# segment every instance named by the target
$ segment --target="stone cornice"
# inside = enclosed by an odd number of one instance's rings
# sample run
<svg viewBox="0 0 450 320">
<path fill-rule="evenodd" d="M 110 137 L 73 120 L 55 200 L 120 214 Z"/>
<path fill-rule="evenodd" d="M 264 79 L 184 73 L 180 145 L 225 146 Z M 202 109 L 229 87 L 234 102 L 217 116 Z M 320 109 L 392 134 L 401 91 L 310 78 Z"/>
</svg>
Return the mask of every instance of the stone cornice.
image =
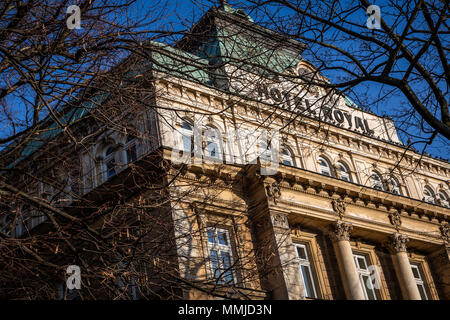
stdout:
<svg viewBox="0 0 450 320">
<path fill-rule="evenodd" d="M 336 221 L 336 215 L 333 214 L 333 210 L 321 208 L 305 204 L 301 204 L 283 200 L 280 200 L 279 204 L 270 208 L 270 210 L 282 210 L 291 215 L 296 216 L 299 214 L 306 216 L 312 216 L 321 220 L 331 222 Z M 352 215 L 345 218 L 356 228 L 358 228 L 372 231 L 387 235 L 391 234 L 397 230 L 387 221 L 385 222 L 376 221 Z M 442 242 L 438 230 L 434 233 L 426 232 L 419 232 L 413 229 L 405 227 L 400 227 L 399 230 L 404 233 L 409 235 L 410 238 L 419 241 L 430 242 L 430 240 L 435 244 L 441 244 Z M 287 205 L 281 209 L 280 205 Z M 293 210 L 293 208 L 297 208 L 301 211 Z M 310 214 L 314 211 L 314 215 Z"/>
<path fill-rule="evenodd" d="M 449 218 L 450 210 L 446 208 L 411 198 L 377 190 L 355 183 L 345 181 L 300 168 L 289 167 L 284 170 L 280 165 L 280 187 L 282 188 L 315 195 L 320 197 L 333 198 L 341 198 L 344 202 L 363 207 L 368 207 L 371 203 L 376 209 L 389 213 L 391 209 L 395 209 L 401 213 L 406 213 L 409 215 L 415 214 L 428 217 L 429 221 L 435 219 L 440 222 Z"/>
</svg>

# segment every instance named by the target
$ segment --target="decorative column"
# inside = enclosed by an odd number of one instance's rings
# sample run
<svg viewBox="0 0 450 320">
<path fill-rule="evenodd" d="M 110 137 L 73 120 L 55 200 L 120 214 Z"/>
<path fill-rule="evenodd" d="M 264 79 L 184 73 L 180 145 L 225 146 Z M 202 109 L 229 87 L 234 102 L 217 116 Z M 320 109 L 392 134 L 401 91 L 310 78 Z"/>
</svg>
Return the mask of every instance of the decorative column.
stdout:
<svg viewBox="0 0 450 320">
<path fill-rule="evenodd" d="M 343 280 L 344 288 L 347 299 L 352 300 L 366 300 L 360 281 L 353 255 L 349 240 L 350 238 L 350 233 L 353 228 L 351 224 L 339 220 L 336 224 L 336 228 L 334 233 L 332 236 L 333 244 L 338 263 L 339 268 L 342 279 Z"/>
<path fill-rule="evenodd" d="M 402 293 L 404 299 L 409 300 L 422 300 L 415 280 L 412 271 L 410 263 L 408 258 L 406 245 L 409 239 L 406 235 L 395 232 L 393 236 L 393 240 L 391 244 L 392 256 L 393 262 L 397 277 L 399 280 Z"/>
</svg>

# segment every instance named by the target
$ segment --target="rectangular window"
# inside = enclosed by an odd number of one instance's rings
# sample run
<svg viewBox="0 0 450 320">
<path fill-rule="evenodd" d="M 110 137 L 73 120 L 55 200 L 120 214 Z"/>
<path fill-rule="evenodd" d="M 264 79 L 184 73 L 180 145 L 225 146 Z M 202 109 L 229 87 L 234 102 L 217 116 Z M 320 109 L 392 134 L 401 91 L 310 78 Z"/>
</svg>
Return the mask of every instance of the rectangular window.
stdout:
<svg viewBox="0 0 450 320">
<path fill-rule="evenodd" d="M 367 300 L 377 300 L 377 297 L 375 289 L 372 283 L 371 273 L 369 269 L 369 265 L 367 262 L 366 256 L 357 254 L 354 254 L 354 258 L 356 266 L 364 293 Z"/>
<path fill-rule="evenodd" d="M 208 246 L 211 264 L 211 272 L 213 276 L 219 284 L 231 284 L 235 283 L 235 279 L 234 274 L 232 270 L 233 264 L 233 257 L 232 248 L 229 231 L 225 229 L 209 227 L 207 230 Z"/>
<path fill-rule="evenodd" d="M 424 281 L 422 275 L 422 273 L 418 264 L 411 264 L 411 267 L 414 278 L 418 287 L 419 292 L 422 299 L 423 300 L 428 300 L 428 296 L 427 295 Z"/>
<path fill-rule="evenodd" d="M 314 273 L 313 272 L 313 268 L 310 260 L 307 246 L 304 244 L 295 244 L 296 253 L 299 264 L 299 270 L 301 275 L 303 279 L 305 291 L 305 296 L 309 298 L 318 298 L 317 286 L 316 286 Z"/>
</svg>

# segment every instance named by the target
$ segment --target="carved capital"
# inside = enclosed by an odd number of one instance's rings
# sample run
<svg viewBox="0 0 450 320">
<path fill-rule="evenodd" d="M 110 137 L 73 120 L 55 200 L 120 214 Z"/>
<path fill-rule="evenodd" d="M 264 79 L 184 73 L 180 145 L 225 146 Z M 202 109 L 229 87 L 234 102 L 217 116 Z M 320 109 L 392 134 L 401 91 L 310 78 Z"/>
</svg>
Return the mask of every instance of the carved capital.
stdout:
<svg viewBox="0 0 450 320">
<path fill-rule="evenodd" d="M 273 227 L 281 228 L 285 229 L 289 229 L 288 215 L 281 213 L 272 213 L 270 216 Z"/>
<path fill-rule="evenodd" d="M 278 201 L 278 200 L 281 196 L 281 191 L 280 184 L 276 181 L 272 183 L 265 186 L 266 196 L 267 194 L 268 199 L 273 201 L 276 205 Z"/>
<path fill-rule="evenodd" d="M 342 219 L 345 213 L 346 207 L 345 202 L 340 199 L 335 199 L 331 202 L 333 210 L 339 215 L 340 219 Z"/>
<path fill-rule="evenodd" d="M 389 213 L 389 219 L 391 224 L 398 230 L 401 225 L 401 217 L 399 212 L 398 211 L 394 211 Z"/>
<path fill-rule="evenodd" d="M 338 241 L 343 241 L 341 240 L 349 241 L 350 239 L 350 234 L 353 228 L 352 224 L 341 221 L 337 221 L 335 227 L 335 229 L 333 235 L 333 240 Z"/>
<path fill-rule="evenodd" d="M 392 238 L 391 247 L 391 249 L 395 252 L 406 252 L 407 250 L 407 244 L 409 241 L 409 239 L 407 235 L 402 234 L 395 232 Z"/>
</svg>

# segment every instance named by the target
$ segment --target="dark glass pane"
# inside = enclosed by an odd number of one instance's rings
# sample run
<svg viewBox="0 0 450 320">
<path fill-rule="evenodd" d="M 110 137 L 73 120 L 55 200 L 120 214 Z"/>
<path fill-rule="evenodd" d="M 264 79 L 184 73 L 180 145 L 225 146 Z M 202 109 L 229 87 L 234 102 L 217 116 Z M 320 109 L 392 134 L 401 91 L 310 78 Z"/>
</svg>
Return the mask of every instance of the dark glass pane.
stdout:
<svg viewBox="0 0 450 320">
<path fill-rule="evenodd" d="M 109 178 L 115 175 L 116 174 L 115 167 L 115 162 L 116 161 L 112 160 L 111 161 L 107 163 L 107 177 Z"/>
<path fill-rule="evenodd" d="M 424 286 L 422 284 L 418 284 L 418 287 L 420 295 L 422 300 L 428 300 L 427 297 Z"/>
<path fill-rule="evenodd" d="M 109 147 L 106 152 L 105 154 L 106 156 L 111 155 L 114 151 L 113 147 Z"/>
<path fill-rule="evenodd" d="M 367 267 L 364 259 L 359 257 L 357 258 L 358 260 L 358 262 L 360 269 L 367 270 Z"/>
<path fill-rule="evenodd" d="M 229 283 L 233 282 L 233 277 L 231 269 L 231 263 L 230 254 L 227 252 L 222 251 L 221 254 L 222 265 L 222 269 L 224 273 L 223 276 L 226 282 Z"/>
<path fill-rule="evenodd" d="M 288 160 L 284 160 L 281 162 L 285 165 L 287 165 L 292 166 L 292 162 Z"/>
<path fill-rule="evenodd" d="M 215 233 L 214 229 L 211 229 L 211 228 L 207 230 L 208 242 L 212 243 L 216 243 Z"/>
<path fill-rule="evenodd" d="M 218 279 L 220 275 L 219 259 L 218 254 L 216 250 L 210 250 L 210 254 L 212 269 L 214 276 L 214 278 Z"/>
<path fill-rule="evenodd" d="M 413 274 L 416 279 L 421 279 L 418 268 L 414 266 L 413 268 L 412 266 L 412 270 Z"/>
<path fill-rule="evenodd" d="M 313 287 L 313 283 L 312 276 L 308 267 L 302 265 L 301 267 L 305 286 L 306 294 L 306 296 L 312 298 L 316 298 Z"/>
<path fill-rule="evenodd" d="M 227 235 L 226 232 L 223 232 L 219 231 L 218 234 L 218 240 L 219 244 L 224 245 L 228 245 Z"/>
<path fill-rule="evenodd" d="M 367 294 L 369 300 L 376 300 L 376 297 L 373 289 L 369 289 L 368 284 L 371 281 L 369 276 L 363 275 L 362 278 L 363 282 L 363 286 Z"/>
<path fill-rule="evenodd" d="M 307 258 L 306 254 L 305 249 L 304 247 L 297 246 L 298 257 L 301 259 L 305 259 Z"/>
<path fill-rule="evenodd" d="M 208 152 L 210 157 L 216 157 L 217 155 L 217 144 L 213 142 L 208 142 L 207 147 Z"/>
</svg>

